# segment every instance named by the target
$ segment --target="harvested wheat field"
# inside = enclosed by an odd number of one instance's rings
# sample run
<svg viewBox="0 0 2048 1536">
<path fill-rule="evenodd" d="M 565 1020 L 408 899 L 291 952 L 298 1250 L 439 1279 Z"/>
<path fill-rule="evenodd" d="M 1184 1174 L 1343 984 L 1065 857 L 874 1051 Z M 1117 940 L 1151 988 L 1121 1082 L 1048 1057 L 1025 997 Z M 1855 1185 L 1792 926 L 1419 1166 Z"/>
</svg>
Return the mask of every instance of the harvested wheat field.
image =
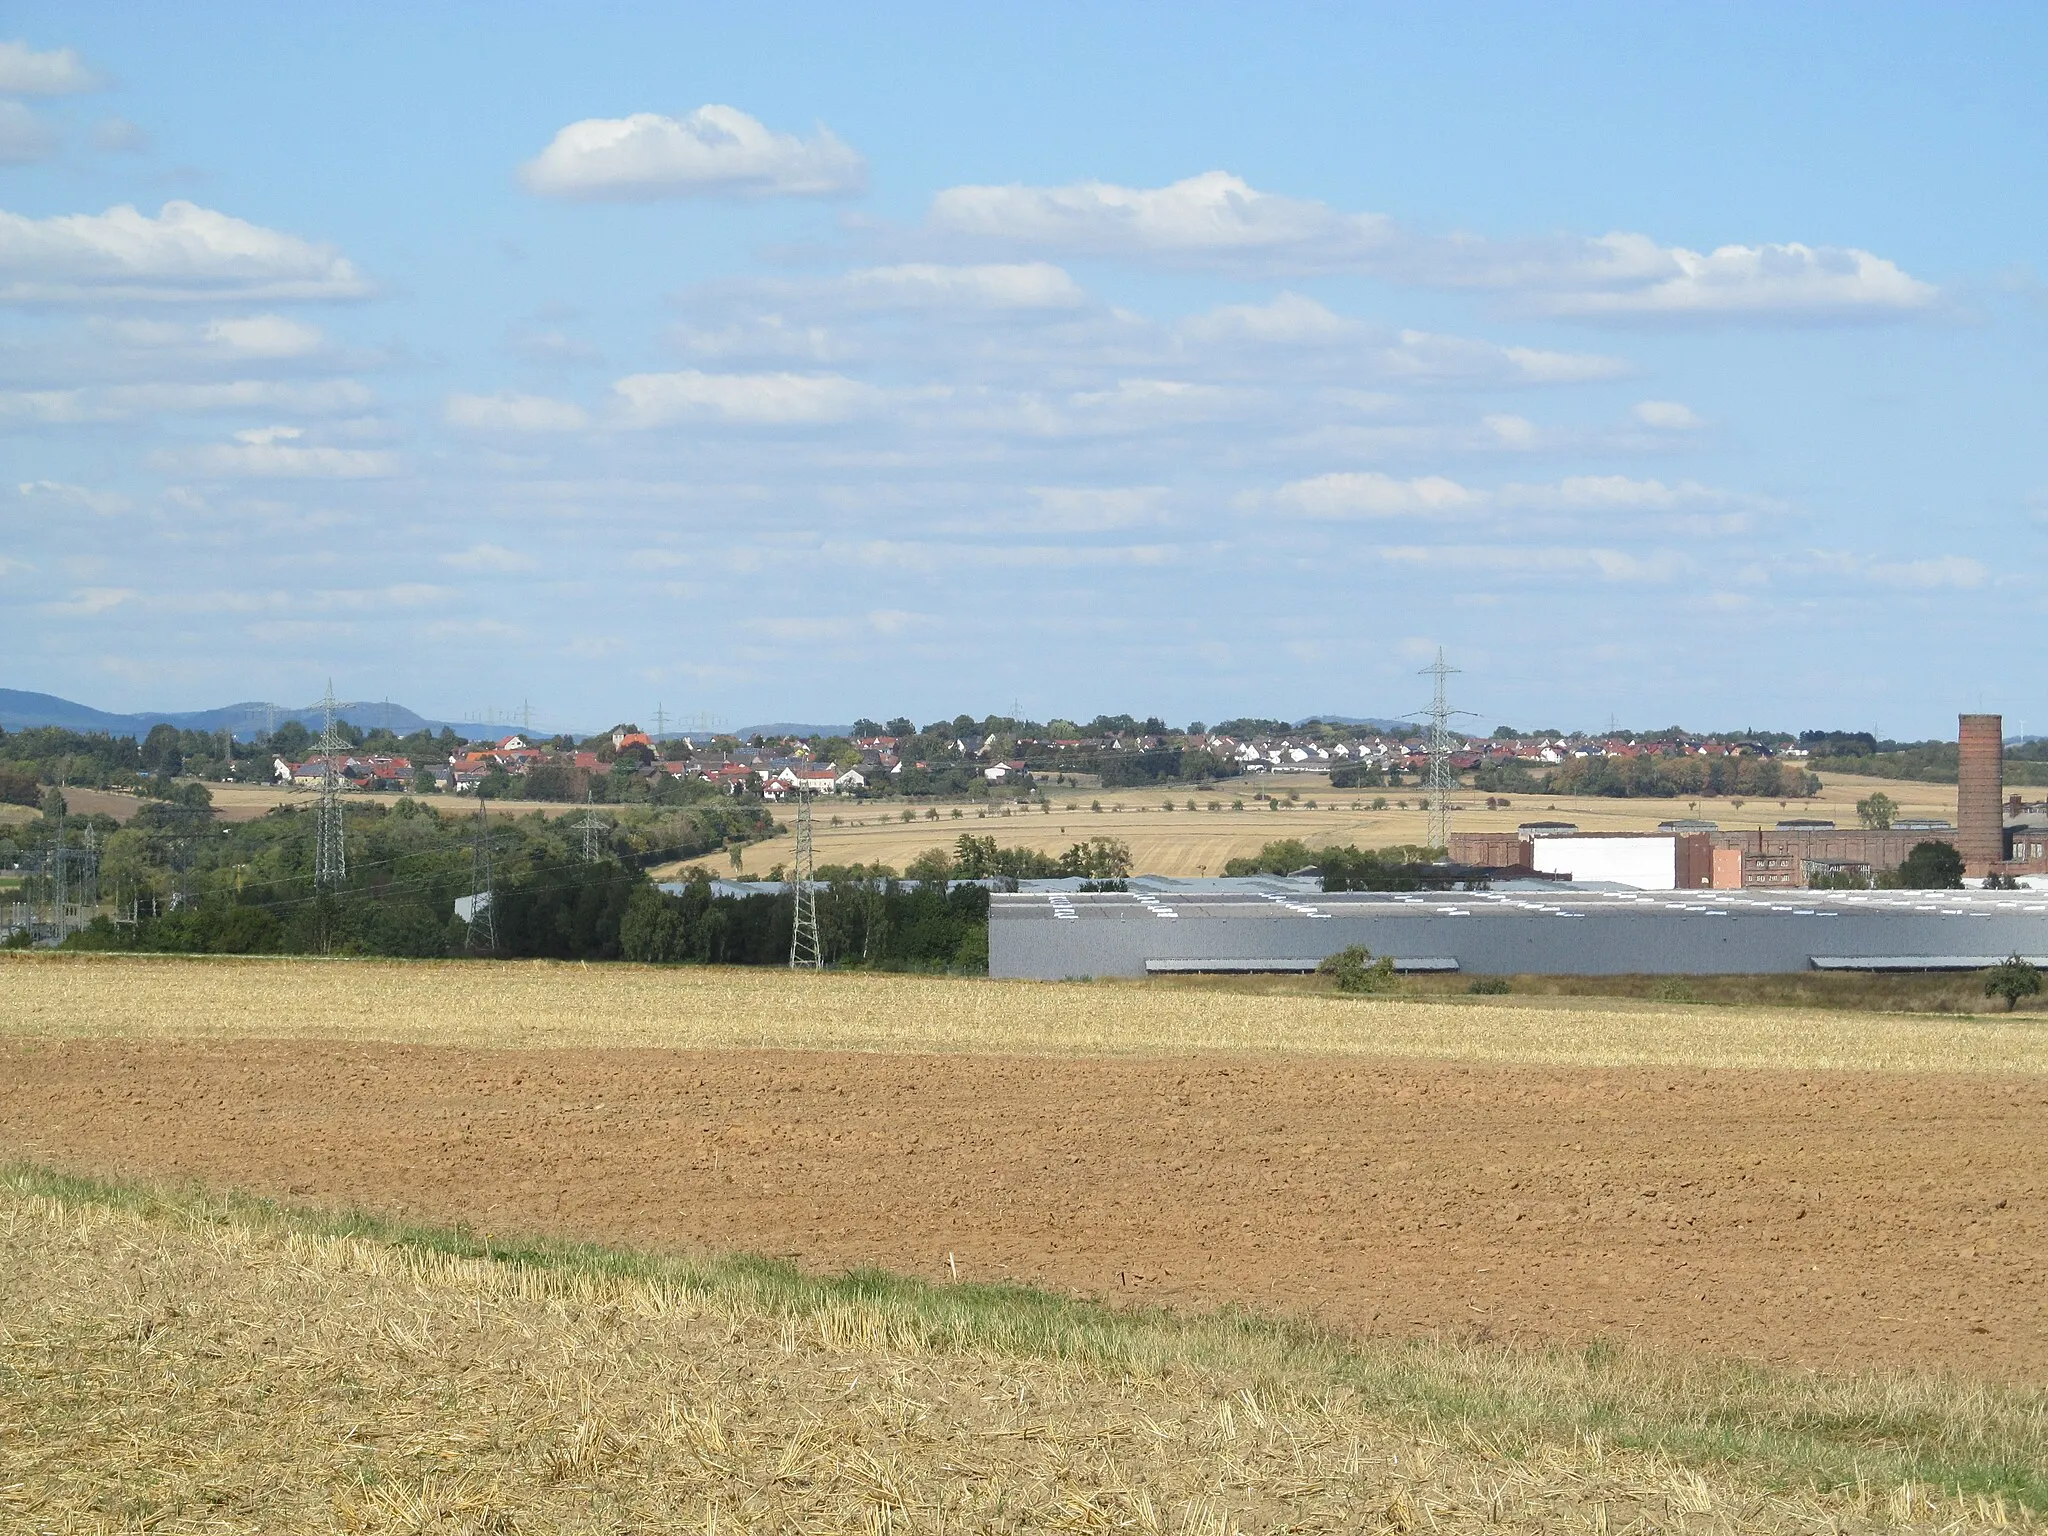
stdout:
<svg viewBox="0 0 2048 1536">
<path fill-rule="evenodd" d="M 2048 1031 L 2024 1022 L 1507 999 L 1413 1002 L 883 977 L 562 966 L 55 958 L 15 961 L 0 972 L 0 1153 L 67 1168 L 174 1179 L 489 1229 L 669 1248 L 760 1252 L 828 1272 L 865 1264 L 1196 1308 L 1239 1302 L 1365 1334 L 1457 1333 L 1578 1342 L 1600 1337 L 1813 1367 L 1909 1365 L 2014 1381 L 2048 1380 Z"/>
<path fill-rule="evenodd" d="M 1208 1536 L 1257 1531 L 1670 1530 L 1718 1532 L 2037 1529 L 2048 1449 L 2041 1397 L 1890 1374 L 1821 1378 L 1687 1365 L 1637 1350 L 1529 1351 L 1478 1343 L 1345 1346 L 1324 1335 L 1230 1321 L 1127 1316 L 1034 1294 L 870 1279 L 819 1283 L 769 1264 L 685 1264 L 545 1246 L 487 1249 L 461 1234 L 385 1228 L 18 1172 L 0 1181 L 0 1506 L 9 1528 L 40 1531 L 1118 1530 Z"/>
<path fill-rule="evenodd" d="M 815 846 L 818 863 L 884 863 L 899 870 L 929 848 L 950 845 L 963 831 L 1055 855 L 1082 839 L 1108 835 L 1128 844 L 1138 873 L 1172 876 L 1217 875 L 1231 858 L 1254 856 L 1267 841 L 1294 837 L 1315 848 L 1332 843 L 1370 848 L 1427 842 L 1428 818 L 1416 789 L 1331 790 L 1326 776 L 1286 774 L 1236 779 L 1208 790 L 1099 791 L 1044 787 L 1051 809 L 983 802 L 936 807 L 938 819 L 928 819 L 922 804 L 903 822 L 901 801 L 821 802 L 816 808 Z M 1456 802 L 1460 831 L 1504 831 L 1530 820 L 1563 819 L 1589 832 L 1654 830 L 1664 819 L 1698 815 L 1731 830 L 1771 828 L 1781 816 L 1818 817 L 1856 826 L 1855 801 L 1880 788 L 1899 804 L 1900 816 L 1955 817 L 1955 786 L 1829 776 L 1821 795 L 1806 800 L 1682 801 L 1528 794 L 1507 796 L 1488 809 L 1484 793 L 1464 790 Z M 762 874 L 793 855 L 792 833 L 746 848 L 745 869 Z M 700 864 L 713 876 L 731 873 L 721 856 L 662 866 L 665 875 Z M 1260 790 L 1282 798 L 1280 808 L 1253 798 Z M 1384 810 L 1367 810 L 1377 798 L 1388 802 Z"/>
</svg>

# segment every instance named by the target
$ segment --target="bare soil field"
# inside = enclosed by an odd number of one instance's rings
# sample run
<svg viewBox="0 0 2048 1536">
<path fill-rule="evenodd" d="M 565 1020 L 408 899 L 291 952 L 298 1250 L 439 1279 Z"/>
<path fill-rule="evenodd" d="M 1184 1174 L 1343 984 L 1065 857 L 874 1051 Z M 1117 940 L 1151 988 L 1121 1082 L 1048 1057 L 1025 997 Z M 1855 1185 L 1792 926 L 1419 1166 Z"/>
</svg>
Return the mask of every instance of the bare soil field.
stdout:
<svg viewBox="0 0 2048 1536">
<path fill-rule="evenodd" d="M 2037 1024 L 1862 1017 L 1721 1009 L 1462 1005 L 1216 995 L 1210 1008 L 1184 991 L 596 968 L 35 961 L 0 970 L 0 1154 L 74 1169 L 165 1177 L 517 1233 L 549 1233 L 676 1249 L 757 1251 L 828 1272 L 868 1263 L 914 1275 L 1022 1280 L 1125 1302 L 1201 1307 L 1240 1302 L 1359 1333 L 1579 1341 L 1597 1337 L 1810 1366 L 1914 1366 L 2036 1384 L 2048 1378 L 2048 1078 Z M 555 1021 L 512 1049 L 494 1016 L 546 1005 Z M 1774 1036 L 1793 1060 L 1808 1028 L 1807 1059 L 1795 1069 L 1700 1064 L 1755 1058 Z M 1090 1006 L 1125 1023 L 1104 1033 L 1033 1025 Z M 381 1000 L 382 1028 L 338 1007 L 349 991 Z M 866 1050 L 788 1048 L 861 1031 Z M 1919 1071 L 1826 1065 L 1843 1060 L 1911 1062 Z M 1216 1019 L 1233 1015 L 1270 1024 L 1232 1036 Z"/>
<path fill-rule="evenodd" d="M 1177 876 L 1219 875 L 1230 858 L 1255 855 L 1268 840 L 1296 837 L 1313 847 L 1334 843 L 1365 848 L 1426 843 L 1429 824 L 1416 790 L 1331 790 L 1324 775 L 1281 775 L 1241 778 L 1209 791 L 1071 791 L 1048 785 L 1051 813 L 1009 805 L 970 805 L 954 820 L 951 806 L 939 806 L 940 818 L 902 822 L 898 802 L 816 802 L 814 847 L 818 863 L 883 863 L 900 870 L 927 848 L 950 845 L 963 831 L 994 836 L 999 843 L 1057 853 L 1090 836 L 1112 836 L 1128 843 L 1137 873 Z M 1955 818 L 1954 787 L 1828 776 L 1823 794 L 1807 801 L 1678 801 L 1515 794 L 1490 811 L 1483 794 L 1465 790 L 1457 799 L 1454 825 L 1461 830 L 1509 830 L 1529 820 L 1566 820 L 1589 832 L 1653 830 L 1663 820 L 1694 816 L 1717 821 L 1726 830 L 1768 828 L 1782 817 L 1819 817 L 1856 827 L 1855 802 L 1880 788 L 1901 806 L 1900 816 Z M 747 847 L 745 870 L 761 874 L 793 856 L 793 833 Z M 1251 797 L 1259 790 L 1284 797 L 1295 790 L 1302 800 L 1275 810 Z M 728 862 L 719 857 L 694 860 L 715 876 L 730 874 Z M 1389 801 L 1385 811 L 1360 810 L 1379 796 Z M 666 874 L 690 867 L 681 863 L 664 867 Z"/>
</svg>

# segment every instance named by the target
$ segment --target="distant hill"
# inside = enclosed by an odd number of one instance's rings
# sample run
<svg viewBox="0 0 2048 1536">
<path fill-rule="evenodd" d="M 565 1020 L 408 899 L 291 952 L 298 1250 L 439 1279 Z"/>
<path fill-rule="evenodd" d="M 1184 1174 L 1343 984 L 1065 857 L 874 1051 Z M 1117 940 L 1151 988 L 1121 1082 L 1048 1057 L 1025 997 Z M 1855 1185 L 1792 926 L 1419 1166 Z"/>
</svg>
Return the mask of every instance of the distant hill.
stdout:
<svg viewBox="0 0 2048 1536">
<path fill-rule="evenodd" d="M 0 727 L 11 731 L 50 725 L 84 733 L 103 732 L 117 736 L 144 736 L 154 725 L 165 722 L 181 729 L 212 731 L 227 729 L 244 738 L 259 735 L 292 718 L 317 730 L 324 718 L 321 706 L 288 707 L 259 702 L 245 702 L 206 710 L 124 713 L 105 712 L 54 695 L 0 688 Z M 469 738 L 508 734 L 520 728 L 515 724 L 481 724 L 430 720 L 399 704 L 380 701 L 353 701 L 337 704 L 337 716 L 365 731 L 386 725 L 402 736 L 424 728 L 438 732 L 444 725 Z"/>
</svg>

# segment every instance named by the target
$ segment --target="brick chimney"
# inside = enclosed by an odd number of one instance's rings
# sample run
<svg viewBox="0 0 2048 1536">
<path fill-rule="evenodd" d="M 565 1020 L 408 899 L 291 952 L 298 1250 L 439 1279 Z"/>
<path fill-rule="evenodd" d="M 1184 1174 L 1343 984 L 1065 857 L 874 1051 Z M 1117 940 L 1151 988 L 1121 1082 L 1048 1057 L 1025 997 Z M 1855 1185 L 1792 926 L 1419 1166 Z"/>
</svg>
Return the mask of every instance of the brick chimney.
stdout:
<svg viewBox="0 0 2048 1536">
<path fill-rule="evenodd" d="M 1966 714 L 1959 716 L 1958 845 L 1968 876 L 1983 877 L 2004 861 L 2004 837 L 2002 755 L 2002 716 L 1994 714 Z"/>
</svg>

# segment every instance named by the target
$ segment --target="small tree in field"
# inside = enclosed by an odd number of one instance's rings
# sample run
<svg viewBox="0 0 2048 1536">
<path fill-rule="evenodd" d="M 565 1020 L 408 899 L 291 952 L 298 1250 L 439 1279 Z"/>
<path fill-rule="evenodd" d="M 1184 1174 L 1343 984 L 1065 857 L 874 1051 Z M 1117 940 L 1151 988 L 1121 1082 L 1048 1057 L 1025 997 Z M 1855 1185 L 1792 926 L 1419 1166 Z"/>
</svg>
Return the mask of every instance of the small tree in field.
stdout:
<svg viewBox="0 0 2048 1536">
<path fill-rule="evenodd" d="M 1318 974 L 1332 977 L 1338 991 L 1353 994 L 1371 993 L 1385 990 L 1393 984 L 1394 975 L 1392 957 L 1382 957 L 1375 961 L 1369 949 L 1362 945 L 1352 945 L 1326 958 L 1317 967 Z"/>
<path fill-rule="evenodd" d="M 1862 826 L 1867 829 L 1885 830 L 1890 828 L 1897 815 L 1898 807 L 1895 801 L 1881 790 L 1856 802 L 1856 810 Z"/>
<path fill-rule="evenodd" d="M 1986 997 L 2001 996 L 2005 998 L 2008 1011 L 2012 1011 L 2020 999 L 2039 995 L 2042 989 L 2041 971 L 2035 965 L 2015 954 L 1987 973 L 1984 988 Z"/>
</svg>

